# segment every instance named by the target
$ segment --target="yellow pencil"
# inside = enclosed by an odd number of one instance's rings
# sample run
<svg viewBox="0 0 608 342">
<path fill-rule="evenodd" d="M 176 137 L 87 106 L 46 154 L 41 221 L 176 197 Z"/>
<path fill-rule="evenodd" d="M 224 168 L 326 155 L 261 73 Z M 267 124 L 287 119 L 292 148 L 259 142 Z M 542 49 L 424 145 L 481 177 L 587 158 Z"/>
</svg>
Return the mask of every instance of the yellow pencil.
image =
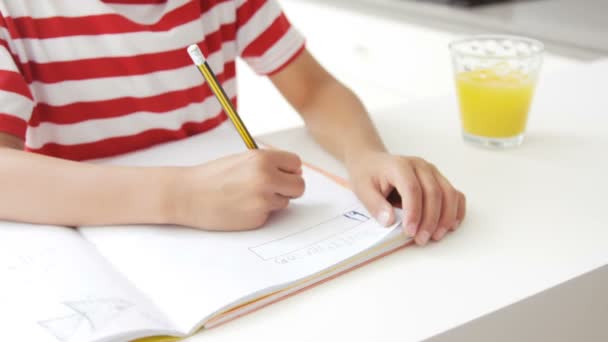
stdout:
<svg viewBox="0 0 608 342">
<path fill-rule="evenodd" d="M 251 136 L 224 90 L 217 80 L 215 75 L 206 61 L 204 56 L 197 45 L 193 44 L 188 47 L 187 51 L 193 61 L 203 76 L 216 97 L 234 125 L 237 131 L 249 149 L 257 149 L 258 147 L 254 140 Z"/>
</svg>

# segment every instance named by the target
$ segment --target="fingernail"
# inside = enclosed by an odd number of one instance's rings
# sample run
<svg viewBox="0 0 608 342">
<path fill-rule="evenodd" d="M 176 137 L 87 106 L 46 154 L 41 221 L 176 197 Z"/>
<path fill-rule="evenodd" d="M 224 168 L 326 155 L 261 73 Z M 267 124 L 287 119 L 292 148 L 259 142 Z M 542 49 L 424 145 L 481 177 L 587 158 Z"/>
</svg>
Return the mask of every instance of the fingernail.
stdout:
<svg viewBox="0 0 608 342">
<path fill-rule="evenodd" d="M 413 237 L 415 236 L 417 231 L 417 227 L 416 224 L 412 223 L 411 223 L 406 226 L 406 232 L 408 236 Z"/>
<path fill-rule="evenodd" d="M 387 226 L 388 226 L 390 218 L 390 214 L 388 211 L 384 210 L 380 212 L 377 217 L 377 221 L 382 225 L 386 227 Z"/>
<path fill-rule="evenodd" d="M 447 229 L 442 227 L 440 227 L 435 233 L 433 237 L 434 237 L 435 240 L 440 240 L 444 237 L 447 232 Z"/>
<path fill-rule="evenodd" d="M 418 234 L 418 235 L 416 239 L 417 244 L 423 246 L 427 244 L 429 240 L 430 236 L 430 234 L 428 231 L 424 230 Z"/>
<path fill-rule="evenodd" d="M 461 222 L 459 219 L 454 225 L 453 229 L 456 230 L 454 229 L 458 229 L 461 223 Z"/>
</svg>

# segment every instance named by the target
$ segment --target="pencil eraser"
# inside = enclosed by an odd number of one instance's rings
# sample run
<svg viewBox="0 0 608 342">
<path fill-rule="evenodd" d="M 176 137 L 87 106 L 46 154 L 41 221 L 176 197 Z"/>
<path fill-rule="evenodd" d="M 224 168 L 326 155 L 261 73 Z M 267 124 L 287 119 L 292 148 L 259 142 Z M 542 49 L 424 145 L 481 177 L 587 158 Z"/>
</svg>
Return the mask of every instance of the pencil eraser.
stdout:
<svg viewBox="0 0 608 342">
<path fill-rule="evenodd" d="M 205 58 L 197 44 L 192 44 L 187 49 L 188 53 L 193 61 L 195 65 L 201 65 L 205 63 Z"/>
</svg>

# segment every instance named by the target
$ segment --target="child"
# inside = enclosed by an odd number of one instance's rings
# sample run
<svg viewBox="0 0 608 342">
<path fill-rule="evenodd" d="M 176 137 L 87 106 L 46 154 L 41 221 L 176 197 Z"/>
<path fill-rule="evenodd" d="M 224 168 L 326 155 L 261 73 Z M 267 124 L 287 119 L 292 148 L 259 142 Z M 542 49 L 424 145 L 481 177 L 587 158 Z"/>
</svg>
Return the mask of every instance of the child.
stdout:
<svg viewBox="0 0 608 342">
<path fill-rule="evenodd" d="M 458 227 L 465 214 L 465 199 L 433 165 L 419 158 L 392 155 L 387 152 L 359 99 L 318 64 L 305 48 L 303 36 L 292 27 L 275 0 L 57 0 L 38 2 L 0 0 L 0 179 L 2 183 L 0 198 L 0 219 L 63 225 L 149 223 L 170 223 L 217 230 L 240 230 L 261 227 L 271 212 L 287 207 L 290 199 L 303 195 L 304 187 L 299 157 L 287 152 L 254 150 L 190 168 L 145 168 L 98 166 L 78 161 L 115 155 L 209 131 L 226 120 L 210 90 L 193 68 L 185 48 L 194 42 L 199 45 L 229 96 L 236 102 L 235 59 L 239 55 L 259 74 L 266 75 L 301 115 L 314 138 L 327 150 L 344 162 L 354 191 L 380 223 L 387 225 L 395 220 L 391 206 L 385 198 L 394 189 L 401 195 L 405 212 L 404 229 L 420 245 L 443 238 L 447 232 Z M 232 203 L 244 203 L 236 208 Z"/>
</svg>

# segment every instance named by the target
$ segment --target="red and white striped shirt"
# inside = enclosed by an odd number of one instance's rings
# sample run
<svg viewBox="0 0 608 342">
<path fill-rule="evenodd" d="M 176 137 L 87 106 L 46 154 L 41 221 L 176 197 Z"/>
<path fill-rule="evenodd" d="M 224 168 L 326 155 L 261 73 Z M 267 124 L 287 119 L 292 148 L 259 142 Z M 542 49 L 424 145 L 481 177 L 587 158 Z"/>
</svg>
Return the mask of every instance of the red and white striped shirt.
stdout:
<svg viewBox="0 0 608 342">
<path fill-rule="evenodd" d="M 304 39 L 289 23 L 276 0 L 66 0 L 29 1 L 0 0 L 0 131 L 23 138 L 28 151 L 75 160 L 83 160 L 110 156 L 193 135 L 211 129 L 227 119 L 204 80 L 194 67 L 186 51 L 188 45 L 197 42 L 229 96 L 236 103 L 236 78 L 235 58 L 240 55 L 258 74 L 267 75 L 276 72 L 293 60 L 304 48 Z"/>
</svg>

